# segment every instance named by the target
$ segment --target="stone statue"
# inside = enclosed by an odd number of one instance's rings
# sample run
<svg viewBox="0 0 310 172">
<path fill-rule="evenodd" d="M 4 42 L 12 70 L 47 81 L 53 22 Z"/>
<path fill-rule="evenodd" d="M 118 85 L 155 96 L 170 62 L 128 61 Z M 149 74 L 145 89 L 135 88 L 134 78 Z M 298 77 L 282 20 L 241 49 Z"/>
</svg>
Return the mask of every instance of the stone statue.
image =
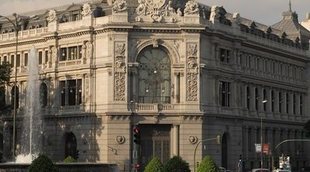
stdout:
<svg viewBox="0 0 310 172">
<path fill-rule="evenodd" d="M 54 22 L 55 21 L 57 17 L 56 12 L 55 10 L 50 10 L 48 13 L 47 21 L 50 23 L 50 22 Z"/>
<path fill-rule="evenodd" d="M 219 19 L 220 17 L 219 11 L 220 13 L 220 11 L 218 6 L 213 6 L 212 5 L 211 12 L 209 20 L 213 23 L 214 23 L 214 21 Z"/>
<path fill-rule="evenodd" d="M 198 14 L 199 16 L 199 7 L 198 3 L 194 0 L 190 0 L 186 3 L 184 11 L 184 14 L 189 15 L 196 15 Z"/>
<path fill-rule="evenodd" d="M 113 4 L 112 11 L 116 13 L 125 11 L 126 9 L 127 11 L 127 4 L 126 0 L 114 0 Z"/>
<path fill-rule="evenodd" d="M 81 13 L 83 17 L 87 16 L 91 14 L 91 8 L 90 4 L 86 3 L 85 3 L 82 8 L 82 12 Z"/>
</svg>

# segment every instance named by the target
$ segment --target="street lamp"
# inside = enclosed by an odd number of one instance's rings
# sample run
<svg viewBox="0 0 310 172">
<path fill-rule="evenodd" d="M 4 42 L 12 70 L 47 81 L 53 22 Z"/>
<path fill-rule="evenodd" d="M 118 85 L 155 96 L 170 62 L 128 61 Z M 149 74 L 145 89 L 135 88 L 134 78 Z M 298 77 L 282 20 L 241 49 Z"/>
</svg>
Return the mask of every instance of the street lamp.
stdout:
<svg viewBox="0 0 310 172">
<path fill-rule="evenodd" d="M 14 79 L 14 95 L 13 112 L 13 125 L 12 142 L 12 154 L 14 158 L 15 156 L 15 151 L 16 133 L 15 135 L 16 129 L 16 123 L 17 105 L 17 68 L 16 64 L 18 49 L 18 34 L 19 30 L 18 19 L 18 15 L 15 13 L 13 13 L 14 19 L 14 21 L 13 21 L 9 18 L 5 16 L 1 16 L 0 14 L 0 18 L 4 18 L 5 19 L 13 25 L 15 33 L 15 61 L 14 59 L 15 65 L 13 64 L 15 66 Z"/>
<path fill-rule="evenodd" d="M 218 137 L 205 139 L 199 141 L 196 146 L 194 150 L 194 172 L 196 172 L 196 152 L 199 144 L 202 142 L 213 140 L 216 140 L 217 142 L 217 144 L 221 144 L 221 136 L 219 135 L 216 136 Z"/>
<path fill-rule="evenodd" d="M 263 164 L 263 128 L 262 115 L 260 115 L 260 130 L 261 128 L 260 134 L 261 148 L 261 152 L 260 156 L 261 162 L 260 161 L 261 166 L 260 168 L 262 172 Z M 263 105 L 264 107 L 266 102 L 267 104 L 268 100 L 265 99 L 266 100 L 262 100 Z"/>
</svg>

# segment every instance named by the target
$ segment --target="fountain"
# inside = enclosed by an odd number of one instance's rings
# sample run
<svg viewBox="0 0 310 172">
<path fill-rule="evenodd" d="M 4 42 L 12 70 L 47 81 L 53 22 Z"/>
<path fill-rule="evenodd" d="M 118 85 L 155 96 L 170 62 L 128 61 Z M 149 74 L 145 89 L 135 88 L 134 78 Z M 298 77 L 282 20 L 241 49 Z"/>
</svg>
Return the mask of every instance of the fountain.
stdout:
<svg viewBox="0 0 310 172">
<path fill-rule="evenodd" d="M 40 105 L 39 76 L 38 59 L 37 52 L 34 46 L 33 46 L 30 51 L 28 62 L 28 77 L 27 82 L 26 99 L 23 122 L 20 144 L 17 150 L 19 154 L 16 156 L 15 163 L 31 163 L 34 158 L 39 154 L 40 150 L 42 130 L 42 120 L 40 111 L 41 111 Z"/>
</svg>

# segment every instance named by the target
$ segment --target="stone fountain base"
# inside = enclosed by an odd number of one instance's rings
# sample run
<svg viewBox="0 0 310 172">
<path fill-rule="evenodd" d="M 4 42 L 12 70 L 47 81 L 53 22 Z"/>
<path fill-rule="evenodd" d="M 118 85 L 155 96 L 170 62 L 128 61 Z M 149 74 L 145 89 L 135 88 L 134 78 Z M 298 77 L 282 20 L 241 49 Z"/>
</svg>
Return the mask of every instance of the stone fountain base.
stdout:
<svg viewBox="0 0 310 172">
<path fill-rule="evenodd" d="M 93 163 L 56 163 L 57 168 L 58 166 L 59 172 L 115 172 L 119 171 L 117 167 L 117 165 L 113 164 Z M 1 163 L 0 166 L 0 172 L 28 172 L 28 167 L 29 169 L 30 164 L 22 163 Z"/>
</svg>

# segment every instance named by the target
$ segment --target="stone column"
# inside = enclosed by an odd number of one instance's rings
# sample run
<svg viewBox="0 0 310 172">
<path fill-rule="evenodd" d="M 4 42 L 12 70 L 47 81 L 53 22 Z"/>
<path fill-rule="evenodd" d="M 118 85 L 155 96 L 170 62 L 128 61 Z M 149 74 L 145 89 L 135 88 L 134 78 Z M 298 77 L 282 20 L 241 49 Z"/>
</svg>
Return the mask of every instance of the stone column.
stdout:
<svg viewBox="0 0 310 172">
<path fill-rule="evenodd" d="M 179 125 L 173 125 L 173 142 L 172 151 L 173 149 L 172 155 L 174 156 L 178 156 L 179 154 Z"/>
</svg>

